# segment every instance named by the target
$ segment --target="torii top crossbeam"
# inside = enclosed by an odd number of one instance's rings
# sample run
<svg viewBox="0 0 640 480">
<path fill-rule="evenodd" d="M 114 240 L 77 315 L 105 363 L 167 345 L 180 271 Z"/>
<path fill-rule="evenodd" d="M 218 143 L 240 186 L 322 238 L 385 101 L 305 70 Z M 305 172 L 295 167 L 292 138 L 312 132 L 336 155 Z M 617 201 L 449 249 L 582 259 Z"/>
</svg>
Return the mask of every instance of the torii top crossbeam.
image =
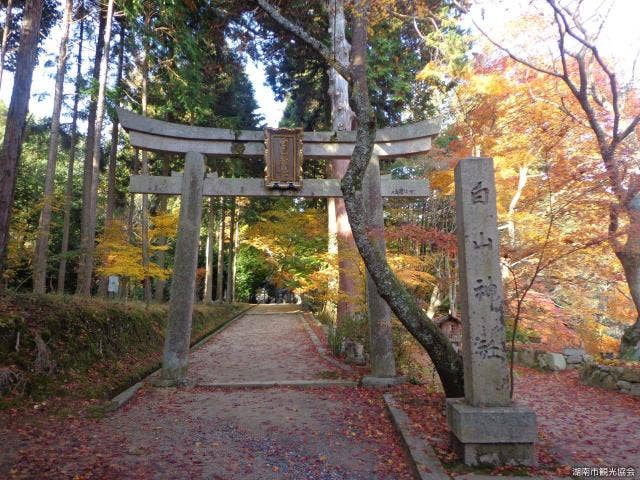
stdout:
<svg viewBox="0 0 640 480">
<path fill-rule="evenodd" d="M 238 155 L 250 157 L 264 156 L 264 133 L 260 130 L 237 130 L 190 126 L 151 119 L 124 109 L 118 109 L 119 122 L 129 134 L 131 145 L 138 149 L 178 153 L 197 152 L 210 156 L 223 156 Z M 396 127 L 386 128 L 377 130 L 373 154 L 381 158 L 388 157 L 402 157 L 423 154 L 431 150 L 431 141 L 439 132 L 439 124 L 434 121 L 423 121 Z M 303 154 L 305 158 L 350 158 L 355 144 L 355 132 L 325 132 L 305 132 L 303 138 Z"/>
</svg>

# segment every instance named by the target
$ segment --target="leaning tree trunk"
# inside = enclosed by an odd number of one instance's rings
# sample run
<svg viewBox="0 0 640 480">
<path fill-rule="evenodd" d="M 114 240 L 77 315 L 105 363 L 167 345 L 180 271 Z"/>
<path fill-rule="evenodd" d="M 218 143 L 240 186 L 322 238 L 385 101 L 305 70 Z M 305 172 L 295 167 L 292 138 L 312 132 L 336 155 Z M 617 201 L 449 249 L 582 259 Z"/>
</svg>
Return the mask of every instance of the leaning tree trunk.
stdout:
<svg viewBox="0 0 640 480">
<path fill-rule="evenodd" d="M 356 0 L 352 34 L 351 70 L 353 79 L 351 99 L 355 109 L 357 123 L 356 144 L 347 170 L 341 183 L 344 200 L 356 244 L 368 270 L 381 295 L 387 302 L 392 310 L 414 337 L 424 346 L 433 362 L 442 382 L 447 397 L 464 396 L 462 360 L 445 336 L 434 323 L 430 321 L 411 295 L 400 282 L 367 234 L 363 201 L 362 180 L 372 153 L 376 129 L 375 117 L 370 101 L 366 71 L 367 65 L 367 46 L 368 2 L 361 0 Z"/>
<path fill-rule="evenodd" d="M 357 124 L 355 147 L 347 170 L 341 182 L 341 187 L 349 220 L 357 248 L 379 292 L 402 323 L 426 350 L 432 360 L 442 382 L 447 397 L 460 397 L 464 395 L 462 359 L 445 336 L 434 323 L 428 319 L 413 297 L 397 278 L 382 255 L 367 234 L 362 187 L 364 175 L 372 154 L 376 130 L 375 116 L 371 106 L 366 75 L 367 63 L 367 33 L 369 6 L 368 0 L 355 0 L 354 5 L 351 57 L 349 66 L 336 61 L 330 50 L 298 25 L 286 18 L 266 0 L 256 0 L 259 5 L 280 25 L 294 34 L 317 52 L 342 75 L 352 80 L 351 103 L 355 109 Z"/>
<path fill-rule="evenodd" d="M 93 147 L 96 139 L 97 94 L 92 91 L 87 122 L 87 130 L 85 138 L 85 147 L 82 196 L 82 205 L 80 239 L 80 257 L 77 271 L 78 275 L 76 289 L 76 294 L 90 295 L 91 277 L 86 279 L 89 231 L 91 222 L 91 212 L 92 162 Z M 92 80 L 94 84 L 99 82 L 101 61 L 104 45 L 106 25 L 106 16 L 100 6 L 98 10 L 100 19 L 93 67 Z"/>
<path fill-rule="evenodd" d="M 12 17 L 13 0 L 8 0 L 6 8 L 5 23 L 3 29 L 2 39 L 2 43 L 0 47 L 0 87 L 1 87 L 4 69 L 5 59 L 8 47 L 8 42 L 10 30 L 11 29 Z"/>
<path fill-rule="evenodd" d="M 0 291 L 5 283 L 2 281 L 5 268 L 6 254 L 9 241 L 9 232 L 15 189 L 17 173 L 28 109 L 33 73 L 37 58 L 37 49 L 43 6 L 43 0 L 27 0 L 25 4 L 19 45 L 16 56 L 16 68 L 14 76 L 14 82 L 11 99 L 6 119 L 5 132 L 2 147 L 0 151 Z"/>
<path fill-rule="evenodd" d="M 233 275 L 233 266 L 235 253 L 234 250 L 234 241 L 236 225 L 236 198 L 232 196 L 231 201 L 230 221 L 229 232 L 229 243 L 227 271 L 227 278 L 226 301 L 231 304 L 233 300 L 233 290 L 234 286 Z"/>
<path fill-rule="evenodd" d="M 60 134 L 60 121 L 67 60 L 67 47 L 73 8 L 73 0 L 66 0 L 63 17 L 62 34 L 60 41 L 58 62 L 54 92 L 54 99 L 48 153 L 43 199 L 43 205 L 39 221 L 35 251 L 33 270 L 33 292 L 41 294 L 45 293 L 48 258 L 48 249 L 54 188 L 55 173 L 58 155 L 58 149 Z"/>
<path fill-rule="evenodd" d="M 77 138 L 77 129 L 78 111 L 82 82 L 82 61 L 84 34 L 84 26 L 83 3 L 81 1 L 79 11 L 82 16 L 80 19 L 79 34 L 79 42 L 76 60 L 77 65 L 71 128 L 71 143 L 67 173 L 64 208 L 63 231 L 58 278 L 58 285 L 57 289 L 60 294 L 64 293 L 67 261 L 67 251 L 68 253 L 71 213 L 71 208 L 73 193 L 73 179 L 75 162 Z"/>
</svg>

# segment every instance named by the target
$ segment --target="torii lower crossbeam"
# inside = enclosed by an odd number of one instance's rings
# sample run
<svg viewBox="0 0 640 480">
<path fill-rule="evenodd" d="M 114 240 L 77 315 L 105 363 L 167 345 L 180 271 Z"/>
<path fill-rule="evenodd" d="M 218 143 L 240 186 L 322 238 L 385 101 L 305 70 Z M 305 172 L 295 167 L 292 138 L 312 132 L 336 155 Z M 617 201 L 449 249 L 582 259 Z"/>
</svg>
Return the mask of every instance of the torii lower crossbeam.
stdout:
<svg viewBox="0 0 640 480">
<path fill-rule="evenodd" d="M 274 197 L 310 197 L 317 198 L 342 197 L 339 181 L 334 179 L 305 179 L 301 188 L 297 189 L 270 189 L 265 187 L 263 178 L 219 178 L 215 175 L 209 175 L 204 179 L 203 196 Z M 131 176 L 129 189 L 130 193 L 141 193 L 171 195 L 182 195 L 182 174 L 175 173 L 170 176 L 153 176 L 137 175 Z M 408 180 L 392 179 L 387 176 L 382 176 L 380 181 L 382 197 L 425 197 L 429 195 L 430 189 L 426 180 Z"/>
</svg>

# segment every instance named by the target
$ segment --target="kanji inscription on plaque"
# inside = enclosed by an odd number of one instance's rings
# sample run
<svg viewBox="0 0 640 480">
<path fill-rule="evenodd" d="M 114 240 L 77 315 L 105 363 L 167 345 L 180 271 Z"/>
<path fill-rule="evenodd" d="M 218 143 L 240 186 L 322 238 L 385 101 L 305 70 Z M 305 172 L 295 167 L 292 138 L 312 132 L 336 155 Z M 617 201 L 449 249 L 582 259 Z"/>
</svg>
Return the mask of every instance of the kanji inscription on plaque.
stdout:
<svg viewBox="0 0 640 480">
<path fill-rule="evenodd" d="M 291 129 L 280 128 L 276 129 L 268 128 L 265 131 L 265 186 L 269 188 L 277 188 L 281 189 L 298 188 L 302 187 L 303 132 L 301 128 Z"/>
</svg>

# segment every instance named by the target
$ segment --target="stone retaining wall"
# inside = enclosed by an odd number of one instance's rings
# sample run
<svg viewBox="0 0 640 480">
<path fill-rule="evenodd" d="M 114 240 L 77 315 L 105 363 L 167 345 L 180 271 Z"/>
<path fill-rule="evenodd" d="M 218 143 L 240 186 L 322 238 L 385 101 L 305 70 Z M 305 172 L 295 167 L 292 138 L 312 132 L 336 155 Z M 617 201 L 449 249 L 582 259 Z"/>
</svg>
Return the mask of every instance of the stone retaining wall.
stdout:
<svg viewBox="0 0 640 480">
<path fill-rule="evenodd" d="M 560 371 L 569 368 L 578 368 L 587 362 L 591 361 L 592 357 L 586 353 L 583 349 L 571 348 L 565 348 L 562 353 L 548 352 L 541 350 L 537 350 L 521 349 L 514 352 L 516 363 L 531 367 L 539 368 L 551 371 Z"/>
<path fill-rule="evenodd" d="M 640 368 L 604 365 L 595 363 L 592 357 L 583 350 L 575 348 L 564 348 L 562 353 L 548 352 L 541 350 L 518 349 L 514 352 L 515 362 L 529 367 L 552 371 L 560 371 L 569 368 L 580 368 L 581 381 L 586 385 L 620 391 L 636 396 L 640 396 Z"/>
<path fill-rule="evenodd" d="M 592 386 L 616 390 L 636 396 L 640 396 L 640 368 L 636 368 L 617 366 L 603 365 L 595 363 L 586 363 L 582 369 L 581 374 L 581 379 L 583 383 Z"/>
</svg>

